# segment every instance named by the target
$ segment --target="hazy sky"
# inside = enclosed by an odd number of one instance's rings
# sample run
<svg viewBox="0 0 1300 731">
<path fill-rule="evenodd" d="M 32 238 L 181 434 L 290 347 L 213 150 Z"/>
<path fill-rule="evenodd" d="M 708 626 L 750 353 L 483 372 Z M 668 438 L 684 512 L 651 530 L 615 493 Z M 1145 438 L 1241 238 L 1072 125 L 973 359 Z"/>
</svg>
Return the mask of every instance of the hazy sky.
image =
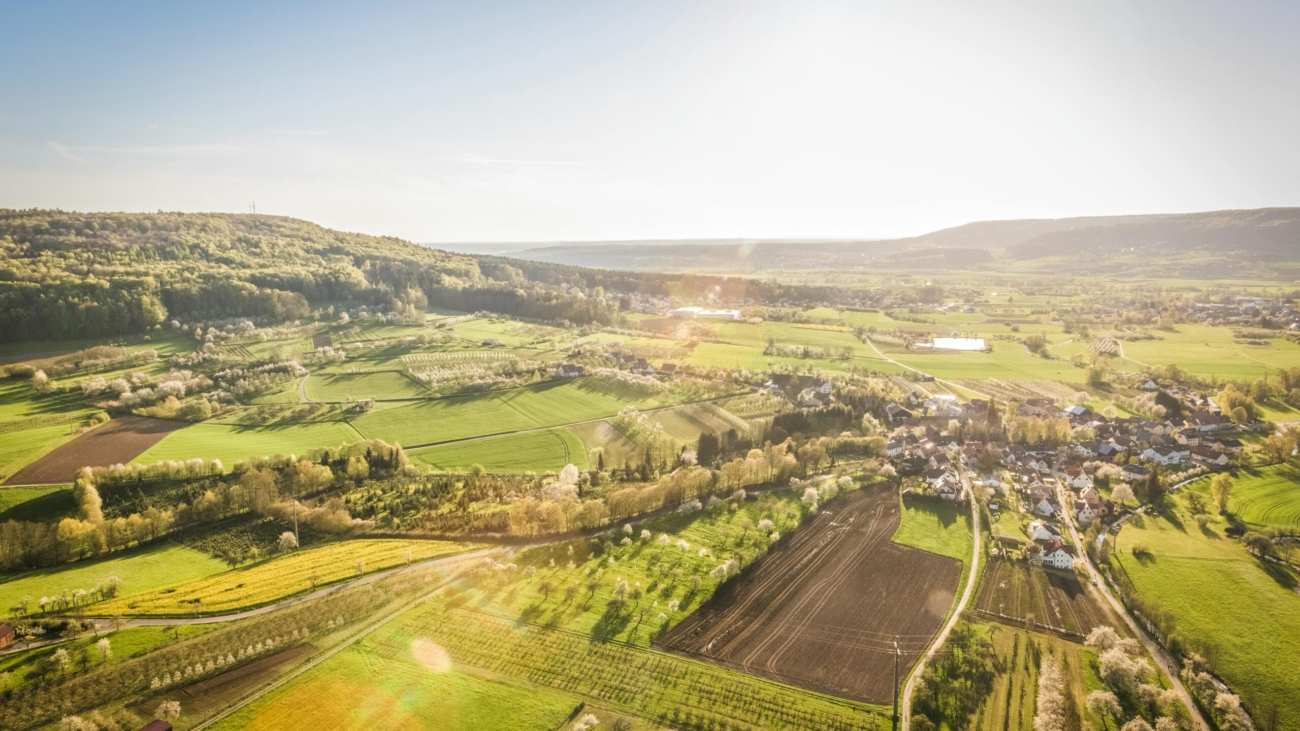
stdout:
<svg viewBox="0 0 1300 731">
<path fill-rule="evenodd" d="M 1205 210 L 1300 204 L 1300 2 L 1002 2 L 674 2 L 268 3 L 7 2 L 0 6 L 4 67 L 0 77 L 0 206 L 103 210 L 248 211 L 298 216 L 334 227 L 428 242 L 683 237 L 874 237 L 912 234 L 977 219 Z"/>
</svg>

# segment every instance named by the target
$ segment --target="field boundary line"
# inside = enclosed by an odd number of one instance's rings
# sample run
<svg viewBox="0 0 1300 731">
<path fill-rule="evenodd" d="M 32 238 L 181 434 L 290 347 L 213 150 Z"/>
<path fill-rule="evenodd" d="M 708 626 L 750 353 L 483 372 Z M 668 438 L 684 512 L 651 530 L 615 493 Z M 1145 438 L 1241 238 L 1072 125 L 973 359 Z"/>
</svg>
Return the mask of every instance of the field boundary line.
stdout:
<svg viewBox="0 0 1300 731">
<path fill-rule="evenodd" d="M 408 453 L 441 446 L 535 432 L 552 430 L 605 421 L 617 415 L 612 414 L 607 416 L 559 424 L 531 427 L 524 429 L 467 437 L 461 437 L 449 440 L 416 444 L 404 447 Z M 728 394 L 728 395 L 642 410 L 638 411 L 643 414 L 656 413 L 663 411 L 699 404 L 714 402 L 744 394 Z M 517 413 L 527 416 L 516 409 Z"/>
<path fill-rule="evenodd" d="M 992 396 L 944 379 L 939 379 L 918 369 L 895 360 L 885 355 L 875 344 L 869 337 L 866 342 L 881 358 L 888 362 L 892 363 L 905 369 L 934 379 L 935 382 L 942 383 L 952 388 L 972 393 L 985 399 L 992 400 Z"/>
<path fill-rule="evenodd" d="M 968 579 L 961 598 L 942 630 L 938 633 L 927 651 L 919 660 L 912 671 L 905 686 L 899 709 L 902 731 L 910 731 L 911 708 L 912 698 L 916 683 L 921 676 L 927 663 L 937 654 L 953 628 L 960 619 L 972 595 L 978 576 L 981 541 L 979 505 L 972 492 L 967 492 L 971 505 L 973 536 L 972 560 Z"/>
<path fill-rule="evenodd" d="M 202 731 L 225 719 L 275 690 L 294 680 L 330 658 L 348 648 L 396 618 L 433 597 L 452 583 L 455 579 L 450 577 L 445 579 L 429 592 L 418 597 L 403 605 L 399 609 L 364 626 L 354 634 L 337 645 L 305 663 L 284 676 L 236 701 L 213 716 L 192 727 L 192 731 Z"/>
</svg>

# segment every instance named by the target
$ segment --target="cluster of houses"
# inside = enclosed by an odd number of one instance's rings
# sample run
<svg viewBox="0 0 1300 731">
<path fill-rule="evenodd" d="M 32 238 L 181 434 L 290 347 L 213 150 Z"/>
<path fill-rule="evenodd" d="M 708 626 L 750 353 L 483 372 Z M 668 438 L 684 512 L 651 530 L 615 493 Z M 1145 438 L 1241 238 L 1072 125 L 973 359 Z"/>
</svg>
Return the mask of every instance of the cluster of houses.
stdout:
<svg viewBox="0 0 1300 731">
<path fill-rule="evenodd" d="M 1212 402 L 1187 388 L 1173 394 L 1189 407 L 1184 418 L 1158 421 L 1136 417 L 1106 417 L 1084 406 L 1057 407 L 1051 399 L 1028 399 L 1018 403 L 1018 414 L 1046 419 L 1068 419 L 1072 427 L 1088 427 L 1094 439 L 1058 445 L 1021 445 L 967 441 L 960 447 L 933 423 L 914 415 L 976 418 L 986 415 L 990 403 L 976 399 L 962 405 L 947 397 L 922 398 L 914 394 L 885 404 L 884 413 L 890 423 L 921 428 L 899 429 L 886 444 L 886 456 L 896 461 L 901 474 L 919 475 L 934 495 L 954 501 L 965 495 L 958 463 L 975 476 L 975 484 L 991 491 L 990 509 L 997 510 L 1014 495 L 1022 510 L 1032 516 L 1027 542 L 1012 536 L 995 536 L 1003 548 L 1020 550 L 1034 563 L 1065 570 L 1074 567 L 1074 548 L 1063 541 L 1056 522 L 1067 509 L 1082 528 L 1115 515 L 1118 506 L 1101 496 L 1094 483 L 1094 468 L 1081 465 L 1090 461 L 1111 462 L 1122 456 L 1133 463 L 1122 465 L 1120 479 L 1132 482 L 1150 476 L 1152 466 L 1187 468 L 1195 466 L 1218 468 L 1228 466 L 1231 455 L 1244 449 L 1240 441 L 1221 434 L 1233 425 L 1222 417 Z M 988 461 L 987 453 L 996 457 L 997 470 L 980 475 L 979 463 Z M 1067 489 L 1068 504 L 1062 505 L 1057 496 L 1057 482 Z"/>
<path fill-rule="evenodd" d="M 820 377 L 773 373 L 760 389 L 766 393 L 787 398 L 802 408 L 820 408 L 832 402 L 834 388 L 832 383 Z"/>
</svg>

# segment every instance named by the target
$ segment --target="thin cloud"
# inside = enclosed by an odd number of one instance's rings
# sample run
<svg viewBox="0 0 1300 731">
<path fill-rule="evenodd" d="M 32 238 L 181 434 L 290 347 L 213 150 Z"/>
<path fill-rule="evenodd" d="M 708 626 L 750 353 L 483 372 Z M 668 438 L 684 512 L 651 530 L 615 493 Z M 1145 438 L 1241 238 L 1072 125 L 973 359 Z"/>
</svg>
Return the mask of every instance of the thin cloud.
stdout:
<svg viewBox="0 0 1300 731">
<path fill-rule="evenodd" d="M 83 164 L 89 163 L 88 161 L 72 152 L 69 148 L 55 141 L 50 140 L 48 145 L 53 151 L 61 157 L 68 160 Z"/>
</svg>

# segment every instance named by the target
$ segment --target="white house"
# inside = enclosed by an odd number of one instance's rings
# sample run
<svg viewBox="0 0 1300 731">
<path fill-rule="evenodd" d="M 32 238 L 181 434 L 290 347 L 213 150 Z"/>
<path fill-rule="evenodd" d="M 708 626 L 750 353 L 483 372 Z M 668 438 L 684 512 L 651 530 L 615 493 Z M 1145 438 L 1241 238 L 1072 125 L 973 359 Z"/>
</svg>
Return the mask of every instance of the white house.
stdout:
<svg viewBox="0 0 1300 731">
<path fill-rule="evenodd" d="M 1034 554 L 1036 562 L 1049 567 L 1060 569 L 1069 570 L 1073 568 L 1074 562 L 1073 547 L 1065 545 L 1060 539 L 1053 539 L 1041 545 L 1040 550 Z"/>
<path fill-rule="evenodd" d="M 1093 507 L 1086 501 L 1081 499 L 1075 501 L 1075 516 L 1079 524 L 1086 527 L 1092 523 L 1096 518 L 1097 514 Z"/>
<path fill-rule="evenodd" d="M 1060 531 L 1056 526 L 1041 519 L 1038 519 L 1031 522 L 1027 529 L 1027 533 L 1030 538 L 1034 540 L 1045 541 L 1053 539 L 1059 539 L 1061 535 Z"/>
</svg>

